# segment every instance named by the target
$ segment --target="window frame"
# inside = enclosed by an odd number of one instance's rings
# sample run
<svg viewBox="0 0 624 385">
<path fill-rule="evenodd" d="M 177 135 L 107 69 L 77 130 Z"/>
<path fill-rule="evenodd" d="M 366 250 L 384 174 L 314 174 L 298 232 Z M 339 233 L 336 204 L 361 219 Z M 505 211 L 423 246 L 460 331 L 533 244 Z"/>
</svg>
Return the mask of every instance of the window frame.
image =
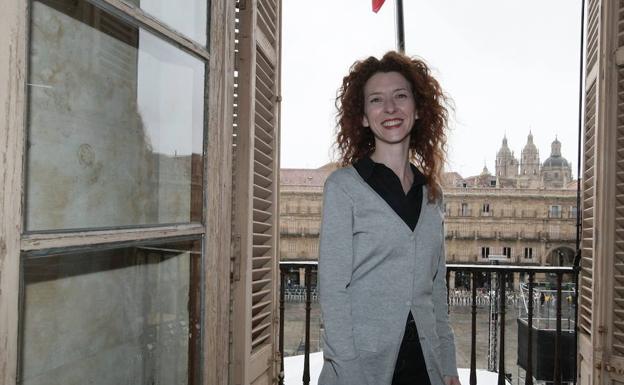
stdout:
<svg viewBox="0 0 624 385">
<path fill-rule="evenodd" d="M 548 218 L 562 218 L 562 205 L 552 204 L 550 206 L 549 204 L 548 214 Z M 556 216 L 553 210 L 556 206 L 557 210 L 556 208 Z"/>
<path fill-rule="evenodd" d="M 460 207 L 459 216 L 464 217 L 470 216 L 470 208 L 469 203 L 465 202 L 461 202 Z"/>
<path fill-rule="evenodd" d="M 0 356 L 0 383 L 16 384 L 17 376 L 19 343 L 18 328 L 21 315 L 19 304 L 22 254 L 34 252 L 41 254 L 53 251 L 81 249 L 95 250 L 105 246 L 125 244 L 131 245 L 148 240 L 169 240 L 187 236 L 202 237 L 201 297 L 201 357 L 197 363 L 201 368 L 202 383 L 228 383 L 229 287 L 231 220 L 232 118 L 234 84 L 234 3 L 226 0 L 211 0 L 207 7 L 207 46 L 202 45 L 183 35 L 137 7 L 118 0 L 89 0 L 92 4 L 125 19 L 150 32 L 159 38 L 203 60 L 206 68 L 204 82 L 203 165 L 203 208 L 201 223 L 151 226 L 100 230 L 73 230 L 51 233 L 26 233 L 24 224 L 25 160 L 27 140 L 28 79 L 31 0 L 6 0 L 0 18 L 0 83 L 10 85 L 0 91 L 0 105 L 6 106 L 6 117 L 0 124 L 0 151 L 0 175 L 5 182 L 0 187 L 0 191 L 7 204 L 0 205 L 1 230 L 0 237 L 0 312 L 10 316 L 0 318 L 0 340 L 7 349 Z"/>
</svg>

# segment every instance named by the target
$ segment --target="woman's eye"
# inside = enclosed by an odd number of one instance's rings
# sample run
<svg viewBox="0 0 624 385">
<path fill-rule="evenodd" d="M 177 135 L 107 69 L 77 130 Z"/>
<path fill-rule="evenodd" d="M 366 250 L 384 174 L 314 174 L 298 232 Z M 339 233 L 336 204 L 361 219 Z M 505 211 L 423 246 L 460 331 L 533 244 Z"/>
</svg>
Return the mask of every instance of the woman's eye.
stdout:
<svg viewBox="0 0 624 385">
<path fill-rule="evenodd" d="M 381 98 L 377 97 L 373 98 L 372 98 L 368 101 L 371 103 L 377 103 L 381 102 Z"/>
<path fill-rule="evenodd" d="M 406 94 L 400 93 L 402 94 L 397 94 L 397 96 L 396 97 L 400 99 L 404 99 L 408 98 L 408 95 Z"/>
</svg>

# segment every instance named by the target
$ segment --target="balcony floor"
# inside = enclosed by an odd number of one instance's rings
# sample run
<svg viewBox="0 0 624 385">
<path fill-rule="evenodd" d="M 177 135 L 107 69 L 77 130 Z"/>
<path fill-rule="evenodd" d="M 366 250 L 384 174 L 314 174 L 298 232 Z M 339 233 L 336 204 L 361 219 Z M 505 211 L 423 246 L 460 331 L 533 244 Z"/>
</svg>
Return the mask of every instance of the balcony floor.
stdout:
<svg viewBox="0 0 624 385">
<path fill-rule="evenodd" d="M 301 385 L 302 383 L 304 356 L 301 355 L 297 356 L 292 356 L 284 358 L 285 374 L 284 385 Z M 323 362 L 323 357 L 322 352 L 310 353 L 310 385 L 317 385 L 319 376 Z M 477 369 L 477 383 L 481 385 L 497 385 L 498 381 L 498 374 L 487 370 Z M 469 381 L 470 369 L 459 368 L 459 374 L 461 385 L 469 385 Z"/>
</svg>

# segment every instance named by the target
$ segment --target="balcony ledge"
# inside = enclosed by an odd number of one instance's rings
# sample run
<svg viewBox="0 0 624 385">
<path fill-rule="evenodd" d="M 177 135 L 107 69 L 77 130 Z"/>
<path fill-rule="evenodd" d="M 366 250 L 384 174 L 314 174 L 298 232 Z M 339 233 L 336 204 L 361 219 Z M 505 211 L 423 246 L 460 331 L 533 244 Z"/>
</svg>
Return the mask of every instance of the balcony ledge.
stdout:
<svg viewBox="0 0 624 385">
<path fill-rule="evenodd" d="M 304 357 L 303 355 L 284 357 L 285 376 L 284 381 L 285 385 L 302 385 Z M 323 357 L 322 352 L 310 353 L 310 385 L 317 385 L 323 362 Z M 477 383 L 480 385 L 498 385 L 498 374 L 482 369 L 477 369 Z M 471 370 L 463 368 L 458 369 L 461 384 L 466 385 L 470 384 L 469 378 Z"/>
</svg>

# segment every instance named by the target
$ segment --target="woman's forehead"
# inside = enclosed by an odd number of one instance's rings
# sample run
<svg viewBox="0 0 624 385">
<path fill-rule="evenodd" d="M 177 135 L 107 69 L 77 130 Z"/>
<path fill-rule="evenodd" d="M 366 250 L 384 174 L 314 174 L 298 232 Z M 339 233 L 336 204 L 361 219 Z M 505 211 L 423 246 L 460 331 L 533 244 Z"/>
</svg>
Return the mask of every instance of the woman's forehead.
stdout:
<svg viewBox="0 0 624 385">
<path fill-rule="evenodd" d="M 378 72 L 369 78 L 364 87 L 364 93 L 367 95 L 379 92 L 392 92 L 401 89 L 411 90 L 411 86 L 408 80 L 403 75 L 398 72 Z"/>
</svg>

